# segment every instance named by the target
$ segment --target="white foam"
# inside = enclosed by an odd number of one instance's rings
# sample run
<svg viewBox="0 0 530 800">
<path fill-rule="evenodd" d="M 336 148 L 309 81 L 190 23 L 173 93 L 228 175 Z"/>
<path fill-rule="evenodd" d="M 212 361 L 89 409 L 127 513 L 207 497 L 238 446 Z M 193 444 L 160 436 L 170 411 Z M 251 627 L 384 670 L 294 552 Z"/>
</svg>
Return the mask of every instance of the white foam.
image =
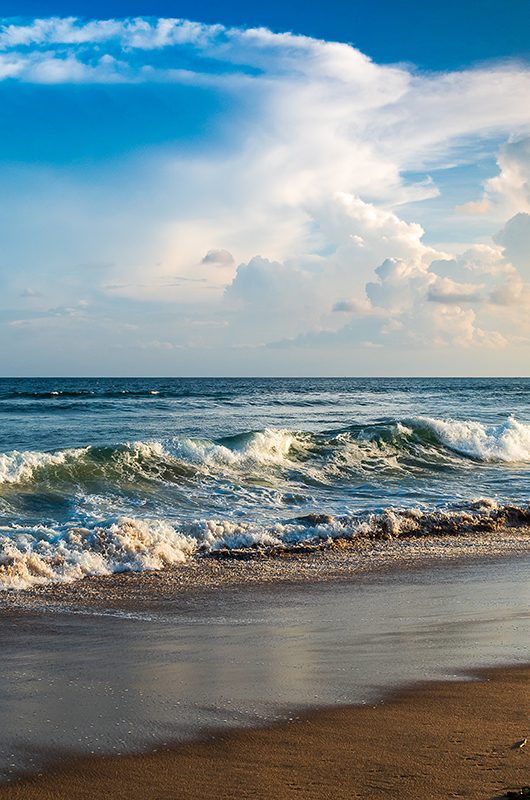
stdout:
<svg viewBox="0 0 530 800">
<path fill-rule="evenodd" d="M 192 439 L 174 440 L 174 455 L 184 460 L 199 464 L 228 466 L 251 465 L 283 465 L 289 458 L 290 451 L 294 445 L 303 446 L 302 441 L 294 434 L 284 429 L 267 429 L 251 434 L 237 446 L 232 448 L 211 442 Z"/>
<path fill-rule="evenodd" d="M 266 552 L 279 548 L 291 548 L 301 544 L 308 545 L 330 544 L 337 539 L 353 539 L 360 537 L 391 539 L 402 536 L 432 536 L 494 530 L 510 524 L 529 525 L 530 509 L 500 506 L 493 500 L 482 498 L 464 508 L 426 511 L 419 509 L 389 509 L 381 513 L 350 517 L 308 517 L 266 526 L 256 523 L 218 519 L 193 520 L 178 525 L 163 519 L 136 519 L 125 517 L 89 528 L 67 527 L 61 530 L 42 526 L 30 527 L 13 526 L 0 528 L 0 589 L 22 589 L 45 583 L 73 581 L 88 575 L 103 575 L 120 572 L 158 570 L 168 566 L 184 563 L 195 554 L 248 549 Z"/>
<path fill-rule="evenodd" d="M 123 473 L 142 474 L 153 479 L 158 465 L 162 481 L 165 465 L 184 465 L 208 476 L 226 476 L 232 479 L 238 473 L 269 480 L 273 471 L 276 480 L 283 469 L 285 476 L 292 468 L 304 474 L 312 481 L 332 482 L 348 471 L 403 471 L 400 458 L 403 448 L 403 439 L 414 433 L 412 428 L 396 422 L 393 439 L 382 439 L 378 428 L 354 435 L 348 430 L 321 441 L 308 433 L 277 429 L 266 429 L 236 437 L 223 443 L 189 438 L 177 438 L 167 441 L 137 441 L 112 448 L 102 460 L 98 455 L 92 460 L 92 447 L 50 452 L 28 451 L 0 454 L 0 483 L 30 482 L 42 470 L 66 464 L 74 469 L 77 462 L 118 481 Z M 485 429 L 478 423 L 449 421 L 420 418 L 415 422 L 430 429 L 444 445 L 465 452 L 466 444 L 470 453 L 477 457 L 484 452 Z M 530 459 L 530 428 L 511 420 L 503 441 L 499 438 L 497 450 L 505 449 L 505 460 Z M 522 449 L 522 431 L 526 434 L 528 442 L 523 457 L 507 453 L 508 444 L 514 452 L 517 438 Z M 482 450 L 471 448 L 471 438 L 474 428 L 482 434 Z"/>
<path fill-rule="evenodd" d="M 47 469 L 64 465 L 75 467 L 76 463 L 84 460 L 89 463 L 92 447 L 66 449 L 54 452 L 36 451 L 16 451 L 0 454 L 0 484 L 11 484 L 29 482 L 38 477 L 39 472 Z M 120 464 L 136 473 L 142 472 L 142 462 L 170 462 L 175 459 L 168 451 L 161 442 L 156 441 L 146 442 L 139 441 L 116 448 L 115 458 L 110 458 L 98 466 L 103 472 L 107 469 L 115 470 Z"/>
<path fill-rule="evenodd" d="M 462 454 L 485 461 L 497 461 L 509 463 L 526 462 L 530 461 L 530 425 L 519 422 L 512 417 L 500 424 L 488 426 L 476 421 L 443 420 L 426 417 L 418 417 L 417 422 L 431 430 L 442 444 Z"/>
<path fill-rule="evenodd" d="M 125 460 L 129 457 L 136 459 L 139 457 L 148 460 L 171 460 L 171 456 L 161 442 L 155 441 L 136 441 L 126 447 L 125 452 Z"/>
<path fill-rule="evenodd" d="M 109 525 L 92 528 L 70 528 L 60 532 L 47 527 L 23 528 L 0 528 L 0 588 L 22 589 L 49 582 L 70 582 L 88 575 L 104 575 L 119 572 L 157 570 L 170 565 L 184 562 L 197 548 L 197 542 L 179 532 L 165 520 L 141 520 L 124 517 Z"/>
<path fill-rule="evenodd" d="M 323 478 L 339 476 L 343 475 L 345 470 L 354 470 L 358 472 L 402 471 L 403 467 L 399 464 L 399 447 L 394 441 L 382 441 L 375 436 L 371 438 L 361 436 L 355 439 L 348 433 L 341 433 L 334 437 L 334 447 L 325 464 L 315 473 L 314 477 Z M 401 431 L 396 427 L 396 432 L 401 435 Z"/>
<path fill-rule="evenodd" d="M 163 519 L 137 519 L 122 517 L 113 522 L 89 528 L 71 527 L 61 530 L 43 526 L 29 527 L 12 526 L 0 528 L 0 589 L 21 589 L 52 582 L 71 582 L 89 575 L 106 575 L 119 572 L 139 572 L 159 569 L 186 561 L 198 551 L 205 552 L 259 548 L 264 549 L 330 537 L 345 531 L 341 523 L 311 527 L 298 523 L 276 524 L 268 528 L 261 525 L 227 520 L 195 520 L 178 527 Z"/>
<path fill-rule="evenodd" d="M 60 465 L 78 458 L 88 452 L 89 448 L 66 449 L 55 453 L 32 451 L 13 451 L 0 455 L 0 483 L 17 483 L 31 480 L 35 472 L 43 468 Z"/>
</svg>

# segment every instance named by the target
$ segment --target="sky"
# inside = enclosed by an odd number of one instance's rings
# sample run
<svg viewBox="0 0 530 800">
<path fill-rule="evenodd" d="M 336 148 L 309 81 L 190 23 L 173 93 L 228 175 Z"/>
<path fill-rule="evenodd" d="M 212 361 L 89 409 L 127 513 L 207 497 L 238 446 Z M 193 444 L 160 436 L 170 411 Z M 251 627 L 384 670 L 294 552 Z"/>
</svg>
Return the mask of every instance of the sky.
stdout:
<svg viewBox="0 0 530 800">
<path fill-rule="evenodd" d="M 0 375 L 530 375 L 530 4 L 525 0 L 429 3 L 412 0 L 371 2 L 180 2 L 0 2 Z"/>
</svg>

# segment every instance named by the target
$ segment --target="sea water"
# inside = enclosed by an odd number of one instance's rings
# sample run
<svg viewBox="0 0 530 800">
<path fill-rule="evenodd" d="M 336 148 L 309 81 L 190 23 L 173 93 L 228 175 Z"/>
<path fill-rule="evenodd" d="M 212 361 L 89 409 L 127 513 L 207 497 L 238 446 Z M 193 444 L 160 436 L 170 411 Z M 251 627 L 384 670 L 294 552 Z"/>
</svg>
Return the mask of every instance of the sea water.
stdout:
<svg viewBox="0 0 530 800">
<path fill-rule="evenodd" d="M 530 379 L 323 378 L 255 379 L 24 378 L 0 380 L 0 588 L 15 590 L 49 582 L 78 580 L 86 575 L 158 569 L 223 550 L 288 548 L 360 536 L 393 536 L 450 531 L 484 530 L 507 518 L 527 519 L 530 469 Z"/>
</svg>

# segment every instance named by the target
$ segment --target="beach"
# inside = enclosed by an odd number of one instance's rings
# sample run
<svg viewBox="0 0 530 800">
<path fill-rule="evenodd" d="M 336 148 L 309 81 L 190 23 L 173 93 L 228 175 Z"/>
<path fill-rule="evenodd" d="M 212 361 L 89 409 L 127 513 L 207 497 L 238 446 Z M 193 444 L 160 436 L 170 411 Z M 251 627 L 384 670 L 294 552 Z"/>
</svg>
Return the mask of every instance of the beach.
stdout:
<svg viewBox="0 0 530 800">
<path fill-rule="evenodd" d="M 519 746 L 529 729 L 528 710 L 530 667 L 482 671 L 464 682 L 440 682 L 424 684 L 389 695 L 376 705 L 322 710 L 270 727 L 241 732 L 211 731 L 198 742 L 160 749 L 147 755 L 91 759 L 70 757 L 52 768 L 49 773 L 0 789 L 1 800 L 51 800 L 115 798 L 119 800 L 143 800 L 147 798 L 199 800 L 206 797 L 275 800 L 304 797 L 309 800 L 400 797 L 409 800 L 433 800 L 455 797 L 483 800 L 505 797 L 508 789 L 528 784 L 530 766 L 528 749 Z"/>
<path fill-rule="evenodd" d="M 192 596 L 198 590 L 213 590 L 222 594 L 226 589 L 271 586 L 286 584 L 320 584 L 339 580 L 385 579 L 389 581 L 403 570 L 412 571 L 427 565 L 441 565 L 444 570 L 471 559 L 482 563 L 492 560 L 517 557 L 530 552 L 530 525 L 518 525 L 511 528 L 500 527 L 493 531 L 469 533 L 462 535 L 425 535 L 378 539 L 338 540 L 271 551 L 248 549 L 225 551 L 192 558 L 179 567 L 87 577 L 81 581 L 62 583 L 47 583 L 0 595 L 0 608 L 58 610 L 89 609 L 103 612 L 115 609 L 127 612 L 162 611 L 185 594 Z"/>
<path fill-rule="evenodd" d="M 198 587 L 180 586 L 163 573 L 122 576 L 120 599 L 111 602 L 119 576 L 82 581 L 45 594 L 34 592 L 33 603 L 3 604 L 2 621 L 3 684 L 0 693 L 3 718 L 0 746 L 4 768 L 0 797 L 220 797 L 325 796 L 380 797 L 399 786 L 405 797 L 495 797 L 504 786 L 526 782 L 526 752 L 516 753 L 509 746 L 528 734 L 528 642 L 530 638 L 529 551 L 520 540 L 510 554 L 482 557 L 472 550 L 453 558 L 436 557 L 339 574 L 324 582 L 299 575 L 297 580 L 231 581 Z"/>
<path fill-rule="evenodd" d="M 0 798 L 157 797 L 381 797 L 398 790 L 403 797 L 495 797 L 505 786 L 525 783 L 526 748 L 512 752 L 511 745 L 528 734 L 525 700 L 530 634 L 530 550 L 528 381 L 357 379 L 25 379 L 0 381 L 0 637 Z"/>
</svg>

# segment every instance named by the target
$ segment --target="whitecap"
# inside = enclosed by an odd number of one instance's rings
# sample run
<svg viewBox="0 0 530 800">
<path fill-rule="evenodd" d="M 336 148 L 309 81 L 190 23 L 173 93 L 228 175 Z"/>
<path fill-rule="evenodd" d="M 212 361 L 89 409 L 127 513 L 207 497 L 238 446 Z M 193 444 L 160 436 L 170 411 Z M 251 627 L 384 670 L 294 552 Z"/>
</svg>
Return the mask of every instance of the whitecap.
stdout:
<svg viewBox="0 0 530 800">
<path fill-rule="evenodd" d="M 506 421 L 496 425 L 486 425 L 478 421 L 445 419 L 438 419 L 427 417 L 417 417 L 416 422 L 425 427 L 433 433 L 441 444 L 459 453 L 484 461 L 496 461 L 509 463 L 526 462 L 530 461 L 530 425 L 518 421 L 513 417 L 509 417 Z"/>
</svg>

